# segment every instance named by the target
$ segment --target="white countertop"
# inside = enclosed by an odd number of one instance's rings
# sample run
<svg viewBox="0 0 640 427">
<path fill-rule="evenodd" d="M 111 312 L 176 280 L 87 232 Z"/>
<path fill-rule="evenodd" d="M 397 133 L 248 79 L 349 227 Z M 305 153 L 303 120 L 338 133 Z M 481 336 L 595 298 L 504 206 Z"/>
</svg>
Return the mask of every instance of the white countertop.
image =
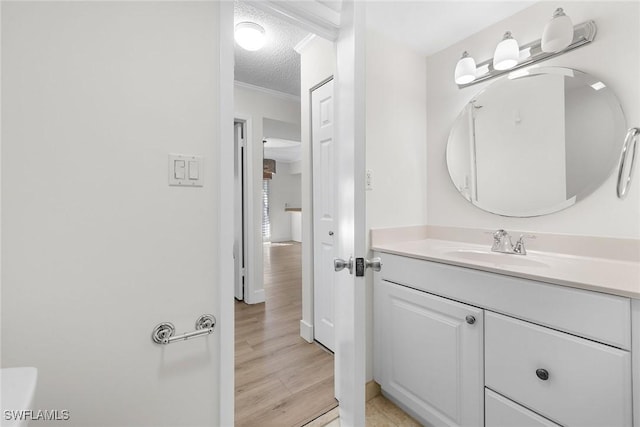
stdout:
<svg viewBox="0 0 640 427">
<path fill-rule="evenodd" d="M 500 254 L 490 251 L 490 245 L 481 245 L 463 242 L 433 239 L 414 240 L 378 243 L 373 245 L 372 250 L 379 252 L 393 254 L 502 274 L 610 294 L 640 299 L 640 262 L 536 251 L 528 251 L 527 255 Z M 478 259 L 474 259 L 476 253 Z"/>
</svg>

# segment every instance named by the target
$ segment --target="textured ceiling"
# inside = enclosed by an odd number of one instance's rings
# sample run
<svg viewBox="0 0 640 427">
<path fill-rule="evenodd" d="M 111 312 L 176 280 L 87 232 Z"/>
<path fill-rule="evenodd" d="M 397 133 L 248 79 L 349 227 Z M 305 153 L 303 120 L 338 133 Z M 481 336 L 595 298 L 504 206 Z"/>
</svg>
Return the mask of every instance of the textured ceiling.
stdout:
<svg viewBox="0 0 640 427">
<path fill-rule="evenodd" d="M 278 91 L 298 96 L 300 95 L 300 58 L 298 53 L 293 49 L 308 33 L 271 15 L 239 1 L 234 1 L 234 25 L 240 22 L 247 21 L 255 22 L 264 28 L 267 38 L 267 42 L 263 48 L 254 52 L 248 51 L 235 44 L 235 80 Z"/>
</svg>

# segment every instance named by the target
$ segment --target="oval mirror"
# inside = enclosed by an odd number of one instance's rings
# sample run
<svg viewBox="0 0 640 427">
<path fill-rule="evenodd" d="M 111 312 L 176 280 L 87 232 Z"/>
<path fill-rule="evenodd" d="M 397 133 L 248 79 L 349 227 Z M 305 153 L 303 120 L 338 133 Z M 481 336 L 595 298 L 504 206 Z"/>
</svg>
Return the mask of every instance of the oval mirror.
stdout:
<svg viewBox="0 0 640 427">
<path fill-rule="evenodd" d="M 450 133 L 446 153 L 448 170 L 454 184 L 463 197 L 479 208 L 503 216 L 526 217 L 548 214 L 571 206 L 598 188 L 609 176 L 617 164 L 626 129 L 624 116 L 620 104 L 611 90 L 600 80 L 580 71 L 556 67 L 549 67 L 514 71 L 508 76 L 493 83 L 474 97 L 465 107 L 456 120 Z"/>
</svg>

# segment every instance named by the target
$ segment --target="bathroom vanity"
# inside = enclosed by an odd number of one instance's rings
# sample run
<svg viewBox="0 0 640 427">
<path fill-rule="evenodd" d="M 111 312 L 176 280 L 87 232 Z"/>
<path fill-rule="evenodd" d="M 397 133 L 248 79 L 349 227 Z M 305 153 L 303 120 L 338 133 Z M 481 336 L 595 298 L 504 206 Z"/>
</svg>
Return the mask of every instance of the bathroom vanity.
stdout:
<svg viewBox="0 0 640 427">
<path fill-rule="evenodd" d="M 427 425 L 462 426 L 640 426 L 640 267 L 638 262 L 537 252 L 524 256 L 490 253 L 489 246 L 434 239 L 377 243 L 373 238 L 374 255 L 382 258 L 383 269 L 374 275 L 374 379 L 381 385 L 383 393 Z"/>
</svg>

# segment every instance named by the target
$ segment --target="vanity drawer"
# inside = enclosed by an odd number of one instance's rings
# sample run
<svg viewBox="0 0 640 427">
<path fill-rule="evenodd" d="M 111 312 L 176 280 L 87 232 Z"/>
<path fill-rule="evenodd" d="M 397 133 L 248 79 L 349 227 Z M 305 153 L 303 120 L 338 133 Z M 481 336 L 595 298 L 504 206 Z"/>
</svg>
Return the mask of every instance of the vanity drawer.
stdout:
<svg viewBox="0 0 640 427">
<path fill-rule="evenodd" d="M 559 425 L 488 389 L 485 389 L 485 427 L 560 427 Z"/>
<path fill-rule="evenodd" d="M 632 416 L 630 352 L 625 351 L 550 329 L 491 312 L 485 312 L 485 382 L 486 386 L 560 424 L 568 426 L 631 426 Z"/>
</svg>

